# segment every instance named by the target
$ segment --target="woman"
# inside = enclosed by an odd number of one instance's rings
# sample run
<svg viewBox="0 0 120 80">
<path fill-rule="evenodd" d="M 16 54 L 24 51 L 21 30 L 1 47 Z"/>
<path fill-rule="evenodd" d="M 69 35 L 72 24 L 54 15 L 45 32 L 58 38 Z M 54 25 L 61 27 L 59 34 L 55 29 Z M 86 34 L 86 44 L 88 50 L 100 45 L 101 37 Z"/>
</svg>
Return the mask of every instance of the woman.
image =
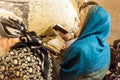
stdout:
<svg viewBox="0 0 120 80">
<path fill-rule="evenodd" d="M 40 39 L 38 39 L 38 38 L 34 32 L 28 32 L 24 24 L 18 20 L 14 20 L 14 19 L 9 17 L 5 18 L 6 17 L 0 17 L 0 52 L 1 50 L 0 57 L 0 80 L 52 80 L 52 76 L 51 78 L 52 72 L 52 64 L 50 55 L 48 54 L 46 49 L 45 48 L 41 46 Z"/>
<path fill-rule="evenodd" d="M 110 61 L 110 49 L 108 44 L 106 41 L 106 40 L 109 36 L 110 30 L 111 20 L 109 15 L 107 11 L 105 10 L 100 6 L 95 4 L 96 5 L 91 5 L 83 6 L 86 8 L 81 10 L 82 13 L 85 9 L 89 8 L 86 18 L 81 18 L 81 22 L 85 22 L 81 25 L 82 27 L 81 31 L 77 31 L 80 32 L 80 33 L 76 41 L 71 44 L 67 49 L 64 56 L 59 73 L 61 80 L 102 80 L 102 79 L 105 75 L 108 69 Z M 62 39 L 68 40 L 70 39 L 70 35 L 68 38 L 69 33 L 65 35 L 63 34 L 60 35 L 64 38 Z M 82 14 L 81 12 L 80 14 Z"/>
</svg>

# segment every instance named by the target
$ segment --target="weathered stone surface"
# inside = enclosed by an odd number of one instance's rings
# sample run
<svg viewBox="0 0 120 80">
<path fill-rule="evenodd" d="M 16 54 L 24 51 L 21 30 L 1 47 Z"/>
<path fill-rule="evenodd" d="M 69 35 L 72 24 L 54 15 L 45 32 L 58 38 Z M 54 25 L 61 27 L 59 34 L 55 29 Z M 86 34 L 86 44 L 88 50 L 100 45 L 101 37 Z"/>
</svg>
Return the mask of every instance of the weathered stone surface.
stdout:
<svg viewBox="0 0 120 80">
<path fill-rule="evenodd" d="M 21 17 L 26 25 L 27 23 L 28 25 L 28 19 L 27 21 L 28 17 L 29 7 L 28 2 L 23 1 L 25 2 L 22 1 L 19 1 L 15 0 L 17 1 L 11 0 L 1 0 L 0 3 L 0 8 L 2 8 L 8 11 L 11 11 L 12 12 L 19 17 Z"/>
<path fill-rule="evenodd" d="M 34 30 L 39 34 L 43 33 L 42 32 L 46 31 L 46 29 L 54 24 L 61 24 L 68 27 L 65 27 L 69 30 L 72 27 L 74 27 L 74 21 L 76 16 L 77 18 L 77 14 L 73 6 L 69 0 L 30 0 L 29 6 L 30 4 L 29 13 L 29 30 Z"/>
<path fill-rule="evenodd" d="M 74 27 L 74 21 L 76 16 L 77 18 L 77 14 L 73 6 L 69 0 L 1 0 L 0 3 L 0 7 L 13 12 L 18 16 L 23 18 L 24 22 L 27 24 L 28 28 L 30 31 L 33 30 L 37 32 L 39 34 L 40 34 L 47 30 L 48 28 L 49 27 L 54 25 L 52 24 L 61 24 L 68 27 L 66 27 L 68 30 L 72 27 Z"/>
</svg>

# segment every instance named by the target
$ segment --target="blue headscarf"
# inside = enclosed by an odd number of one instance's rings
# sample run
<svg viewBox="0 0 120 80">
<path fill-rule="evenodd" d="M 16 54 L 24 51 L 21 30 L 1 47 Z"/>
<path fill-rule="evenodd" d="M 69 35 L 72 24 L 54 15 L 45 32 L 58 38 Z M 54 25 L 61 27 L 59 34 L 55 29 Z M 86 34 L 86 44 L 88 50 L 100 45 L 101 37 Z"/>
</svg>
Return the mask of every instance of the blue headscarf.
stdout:
<svg viewBox="0 0 120 80">
<path fill-rule="evenodd" d="M 62 80 L 74 80 L 75 77 L 81 76 L 88 73 L 88 74 L 93 72 L 98 71 L 102 69 L 108 65 L 109 65 L 110 61 L 110 49 L 108 43 L 107 44 L 106 40 L 109 36 L 110 32 L 111 20 L 108 12 L 101 7 L 97 5 L 95 5 L 91 7 L 89 11 L 85 21 L 81 32 L 77 40 L 70 46 L 69 47 L 66 51 L 63 60 L 62 64 L 61 62 L 60 76 Z"/>
</svg>

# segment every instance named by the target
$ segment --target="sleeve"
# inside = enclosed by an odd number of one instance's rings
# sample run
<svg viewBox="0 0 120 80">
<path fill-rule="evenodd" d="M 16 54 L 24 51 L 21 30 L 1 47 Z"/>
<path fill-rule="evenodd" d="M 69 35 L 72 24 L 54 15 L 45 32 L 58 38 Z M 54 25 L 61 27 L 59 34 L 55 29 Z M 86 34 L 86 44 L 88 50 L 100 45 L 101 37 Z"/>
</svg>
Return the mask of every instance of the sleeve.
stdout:
<svg viewBox="0 0 120 80">
<path fill-rule="evenodd" d="M 66 52 L 62 63 L 61 66 L 59 74 L 60 74 L 60 78 L 63 80 L 73 80 L 78 77 L 83 73 L 84 69 L 84 55 L 82 54 L 84 54 L 83 50 L 79 47 L 78 46 L 74 46 L 69 48 L 68 49 Z"/>
</svg>

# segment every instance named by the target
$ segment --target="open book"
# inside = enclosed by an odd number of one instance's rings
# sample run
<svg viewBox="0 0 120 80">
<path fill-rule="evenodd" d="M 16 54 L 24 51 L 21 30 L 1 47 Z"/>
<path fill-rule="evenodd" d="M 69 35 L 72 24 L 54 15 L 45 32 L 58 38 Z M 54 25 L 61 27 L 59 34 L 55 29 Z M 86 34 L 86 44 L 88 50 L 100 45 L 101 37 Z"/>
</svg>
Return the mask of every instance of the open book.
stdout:
<svg viewBox="0 0 120 80">
<path fill-rule="evenodd" d="M 56 38 L 49 40 L 46 44 L 45 42 L 44 46 L 55 55 L 57 55 L 57 56 L 61 54 L 60 51 L 65 48 L 66 48 L 66 45 L 64 40 L 59 36 L 56 37 Z"/>
</svg>

